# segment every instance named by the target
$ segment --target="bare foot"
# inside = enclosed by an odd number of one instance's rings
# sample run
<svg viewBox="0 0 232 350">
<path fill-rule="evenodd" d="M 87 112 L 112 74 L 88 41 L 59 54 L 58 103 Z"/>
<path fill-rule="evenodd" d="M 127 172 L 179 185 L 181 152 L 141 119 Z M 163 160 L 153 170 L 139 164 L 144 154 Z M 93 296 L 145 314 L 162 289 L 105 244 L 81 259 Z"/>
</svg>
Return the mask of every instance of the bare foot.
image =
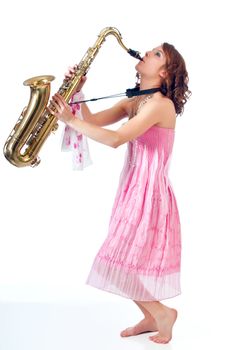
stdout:
<svg viewBox="0 0 232 350">
<path fill-rule="evenodd" d="M 127 328 L 120 333 L 120 334 L 122 337 L 133 336 L 143 333 L 150 332 L 158 331 L 157 325 L 155 320 L 153 318 L 147 319 L 149 318 L 144 318 L 144 319 L 134 326 L 132 327 Z"/>
<path fill-rule="evenodd" d="M 177 310 L 176 310 L 172 308 L 167 308 L 165 307 L 164 311 L 163 311 L 159 314 L 156 315 L 156 319 L 158 328 L 159 329 L 159 333 L 153 336 L 150 336 L 149 339 L 157 343 L 167 343 L 171 340 L 172 336 L 172 329 L 177 317 Z"/>
</svg>

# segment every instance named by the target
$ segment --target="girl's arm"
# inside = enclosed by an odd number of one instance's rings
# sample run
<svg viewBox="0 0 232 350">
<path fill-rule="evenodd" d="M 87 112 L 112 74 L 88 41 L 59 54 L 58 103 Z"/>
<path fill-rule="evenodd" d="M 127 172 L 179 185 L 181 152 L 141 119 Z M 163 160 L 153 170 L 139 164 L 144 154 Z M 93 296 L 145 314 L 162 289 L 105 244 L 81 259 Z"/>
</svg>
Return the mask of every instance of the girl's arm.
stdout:
<svg viewBox="0 0 232 350">
<path fill-rule="evenodd" d="M 104 126 L 112 124 L 117 122 L 127 116 L 128 112 L 128 98 L 124 98 L 126 99 L 123 99 L 117 103 L 112 107 L 97 113 L 92 114 L 86 103 L 82 103 L 81 105 L 81 109 L 82 115 L 85 121 L 92 124 L 99 126 Z M 73 66 L 75 67 L 69 67 L 68 71 L 65 75 L 65 79 L 72 79 L 75 74 L 76 70 L 78 69 L 78 65 Z M 82 88 L 86 82 L 87 78 L 86 76 L 82 76 L 81 80 L 76 89 L 76 92 L 79 92 Z"/>
<path fill-rule="evenodd" d="M 127 110 L 128 98 L 126 98 L 121 100 L 112 107 L 102 111 L 93 114 L 90 110 L 86 103 L 82 103 L 81 105 L 81 109 L 83 117 L 85 121 L 94 125 L 100 126 L 100 127 L 112 124 L 117 122 L 126 117 L 127 117 Z"/>
<path fill-rule="evenodd" d="M 116 148 L 122 144 L 131 140 L 141 135 L 145 132 L 152 126 L 156 124 L 166 117 L 167 114 L 170 109 L 170 104 L 165 101 L 150 100 L 141 108 L 139 113 L 121 126 L 116 130 L 109 130 L 90 123 L 84 120 L 81 120 L 73 115 L 71 109 L 60 94 L 54 94 L 52 103 L 56 109 L 56 113 L 47 107 L 50 113 L 57 117 L 61 121 L 65 122 L 68 126 L 77 131 L 96 141 L 107 145 Z"/>
</svg>

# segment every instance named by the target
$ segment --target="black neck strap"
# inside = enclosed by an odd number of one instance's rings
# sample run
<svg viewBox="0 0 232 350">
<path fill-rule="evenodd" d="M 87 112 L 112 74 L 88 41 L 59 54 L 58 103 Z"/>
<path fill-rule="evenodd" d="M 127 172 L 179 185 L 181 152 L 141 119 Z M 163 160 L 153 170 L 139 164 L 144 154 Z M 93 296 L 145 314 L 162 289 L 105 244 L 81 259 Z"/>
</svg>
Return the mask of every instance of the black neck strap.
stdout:
<svg viewBox="0 0 232 350">
<path fill-rule="evenodd" d="M 85 102 L 96 101 L 102 99 L 117 97 L 126 96 L 129 98 L 131 98 L 135 96 L 139 96 L 144 95 L 156 93 L 156 92 L 161 91 L 163 92 L 162 88 L 158 87 L 159 88 L 154 88 L 142 90 L 141 91 L 139 87 L 134 87 L 136 88 L 128 89 L 127 89 L 125 93 L 121 93 L 107 96 L 85 100 L 78 101 L 69 103 L 69 105 L 77 104 Z"/>
<path fill-rule="evenodd" d="M 142 90 L 141 91 L 139 87 L 136 87 L 132 89 L 127 89 L 126 92 L 126 96 L 129 98 L 136 96 L 144 95 L 148 94 L 152 94 L 163 90 L 160 88 L 161 87 L 148 89 Z"/>
</svg>

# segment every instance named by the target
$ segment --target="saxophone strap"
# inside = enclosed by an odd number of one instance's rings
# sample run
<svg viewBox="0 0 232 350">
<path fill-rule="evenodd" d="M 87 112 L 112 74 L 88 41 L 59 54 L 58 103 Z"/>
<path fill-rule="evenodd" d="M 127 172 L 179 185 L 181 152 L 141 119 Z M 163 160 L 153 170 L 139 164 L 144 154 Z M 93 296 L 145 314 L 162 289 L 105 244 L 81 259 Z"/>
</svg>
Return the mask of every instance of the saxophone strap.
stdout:
<svg viewBox="0 0 232 350">
<path fill-rule="evenodd" d="M 134 88 L 125 90 L 127 92 L 115 94 L 102 97 L 94 98 L 85 100 L 77 101 L 72 101 L 68 104 L 70 105 L 77 104 L 85 102 L 95 101 L 108 98 L 112 98 L 117 97 L 126 96 L 129 98 L 133 98 L 131 97 L 145 95 L 155 93 L 159 91 L 160 91 L 165 94 L 165 90 L 163 88 L 159 87 L 160 88 L 155 88 L 140 90 L 139 86 Z"/>
</svg>

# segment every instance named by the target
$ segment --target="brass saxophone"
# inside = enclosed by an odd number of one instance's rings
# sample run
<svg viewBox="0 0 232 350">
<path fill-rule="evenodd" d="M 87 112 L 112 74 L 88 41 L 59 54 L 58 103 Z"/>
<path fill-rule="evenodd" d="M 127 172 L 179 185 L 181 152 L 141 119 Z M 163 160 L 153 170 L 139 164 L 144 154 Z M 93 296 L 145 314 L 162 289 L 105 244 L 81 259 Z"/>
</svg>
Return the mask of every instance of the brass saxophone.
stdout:
<svg viewBox="0 0 232 350">
<path fill-rule="evenodd" d="M 10 163 L 18 167 L 24 167 L 29 165 L 33 167 L 37 166 L 40 162 L 38 154 L 43 144 L 51 132 L 57 130 L 58 127 L 57 118 L 47 111 L 46 107 L 48 103 L 50 94 L 50 82 L 56 78 L 51 75 L 45 75 L 43 76 L 38 76 L 25 80 L 23 84 L 30 87 L 31 93 L 29 103 L 23 110 L 11 133 L 10 134 L 5 143 L 3 151 L 6 158 Z M 132 56 L 141 60 L 139 52 L 131 49 L 127 49 L 123 43 L 121 34 L 115 27 L 105 27 L 100 33 L 94 45 L 88 49 L 84 56 L 78 65 L 74 75 L 72 79 L 64 79 L 62 84 L 58 91 L 59 94 L 62 95 L 66 102 L 68 102 L 75 91 L 83 75 L 85 75 L 89 69 L 91 64 L 105 39 L 108 35 L 114 35 L 121 46 L 124 49 Z M 53 110 L 55 109 L 50 103 L 49 107 Z"/>
</svg>

